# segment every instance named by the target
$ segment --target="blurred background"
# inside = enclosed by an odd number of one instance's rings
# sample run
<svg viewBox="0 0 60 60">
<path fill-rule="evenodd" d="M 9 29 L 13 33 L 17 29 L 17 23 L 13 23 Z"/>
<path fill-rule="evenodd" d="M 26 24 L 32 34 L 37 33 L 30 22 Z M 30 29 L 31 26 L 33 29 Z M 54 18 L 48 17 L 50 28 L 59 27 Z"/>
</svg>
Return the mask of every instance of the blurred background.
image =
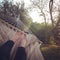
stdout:
<svg viewBox="0 0 60 60">
<path fill-rule="evenodd" d="M 0 19 L 1 19 L 6 22 L 7 22 L 13 26 L 19 28 L 17 29 L 21 30 L 25 32 L 28 32 L 34 34 L 36 36 L 37 36 L 38 39 L 43 42 L 43 43 L 40 48 L 42 52 L 45 59 L 46 60 L 60 60 L 60 0 L 0 0 Z"/>
</svg>

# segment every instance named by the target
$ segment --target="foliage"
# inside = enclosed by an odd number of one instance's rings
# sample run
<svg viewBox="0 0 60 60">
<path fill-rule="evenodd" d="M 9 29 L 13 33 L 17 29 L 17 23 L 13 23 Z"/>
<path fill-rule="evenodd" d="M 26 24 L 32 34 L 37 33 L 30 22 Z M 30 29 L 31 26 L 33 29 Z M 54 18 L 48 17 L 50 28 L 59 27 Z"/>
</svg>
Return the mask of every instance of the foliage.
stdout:
<svg viewBox="0 0 60 60">
<path fill-rule="evenodd" d="M 45 23 L 40 23 L 42 24 L 37 23 L 33 23 L 30 28 L 33 33 L 42 41 L 45 43 L 49 43 L 49 39 L 51 34 L 50 33 L 52 27 L 50 26 L 52 25 L 46 24 L 46 25 L 45 27 Z"/>
<path fill-rule="evenodd" d="M 55 41 L 54 37 L 52 36 L 51 35 L 49 43 L 52 44 L 56 44 Z"/>
<path fill-rule="evenodd" d="M 60 60 L 60 47 L 56 45 L 48 45 L 46 46 L 41 48 L 41 50 L 45 59 L 46 60 Z"/>
<path fill-rule="evenodd" d="M 0 16 L 5 16 L 3 15 L 8 16 L 11 18 L 11 17 L 15 18 L 15 20 L 21 20 L 23 22 L 24 26 L 27 26 L 25 27 L 29 28 L 32 22 L 32 18 L 29 16 L 29 12 L 28 11 L 25 7 L 25 4 L 23 0 L 21 3 L 15 3 L 14 5 L 13 0 L 9 1 L 11 0 L 3 0 L 1 4 L 0 5 Z M 20 21 L 18 21 L 18 22 L 19 22 Z M 23 27 L 23 26 L 22 25 L 22 27 Z"/>
</svg>

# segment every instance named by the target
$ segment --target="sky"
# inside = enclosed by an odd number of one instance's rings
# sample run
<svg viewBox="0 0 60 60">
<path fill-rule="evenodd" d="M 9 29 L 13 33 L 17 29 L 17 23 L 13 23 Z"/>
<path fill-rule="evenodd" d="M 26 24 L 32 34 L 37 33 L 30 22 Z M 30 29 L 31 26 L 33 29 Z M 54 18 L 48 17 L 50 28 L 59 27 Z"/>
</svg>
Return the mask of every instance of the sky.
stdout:
<svg viewBox="0 0 60 60">
<path fill-rule="evenodd" d="M 33 10 L 29 13 L 33 20 L 33 22 L 41 23 L 45 21 L 44 20 L 42 16 L 39 16 L 38 12 L 35 10 Z"/>
<path fill-rule="evenodd" d="M 32 17 L 33 21 L 33 22 L 42 23 L 44 22 L 44 20 L 43 16 L 39 16 L 39 14 L 36 9 L 34 10 L 33 8 L 33 10 L 29 12 L 29 15 Z M 30 0 L 24 0 L 25 4 L 25 7 L 30 7 L 28 6 L 32 4 L 31 3 Z M 17 1 L 18 2 L 21 0 L 17 0 L 19 1 L 16 0 L 13 1 L 16 2 Z"/>
</svg>

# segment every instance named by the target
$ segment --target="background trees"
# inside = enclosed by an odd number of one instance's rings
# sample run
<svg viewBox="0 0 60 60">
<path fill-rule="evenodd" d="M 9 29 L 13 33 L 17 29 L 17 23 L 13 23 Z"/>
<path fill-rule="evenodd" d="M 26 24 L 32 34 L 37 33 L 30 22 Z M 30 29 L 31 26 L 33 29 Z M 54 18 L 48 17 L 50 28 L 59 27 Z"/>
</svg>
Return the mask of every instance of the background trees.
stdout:
<svg viewBox="0 0 60 60">
<path fill-rule="evenodd" d="M 50 35 L 50 33 L 54 26 L 55 28 L 56 24 L 57 20 L 58 22 L 58 18 L 56 17 L 60 16 L 59 13 L 60 12 L 59 8 L 60 10 L 59 6 L 60 6 L 58 2 L 54 0 L 30 0 L 31 5 L 27 7 L 25 7 L 25 3 L 24 0 L 23 1 L 21 0 L 21 2 L 16 2 L 15 4 L 13 0 L 3 0 L 1 4 L 0 2 L 0 19 L 2 16 L 2 19 L 4 15 L 4 17 L 7 16 L 8 17 L 9 16 L 10 21 L 9 19 L 10 22 L 12 20 L 10 18 L 13 17 L 14 19 L 13 18 L 14 22 L 16 20 L 18 28 L 20 23 L 22 26 L 22 30 L 26 31 L 29 30 L 33 32 L 37 37 L 45 43 L 46 42 L 48 42 Z M 33 9 L 36 10 L 40 18 L 42 18 L 40 17 L 44 18 L 39 21 L 44 20 L 43 23 L 39 24 L 41 23 L 33 23 L 32 20 L 34 19 L 31 18 L 29 14 Z M 37 21 L 39 19 L 38 17 Z"/>
<path fill-rule="evenodd" d="M 51 34 L 50 34 L 52 27 L 52 25 L 48 24 L 47 23 L 47 28 L 44 23 L 38 24 L 40 23 L 32 23 L 31 27 L 30 28 L 30 29 L 39 39 L 45 43 L 49 43 L 49 41 Z"/>
<path fill-rule="evenodd" d="M 17 26 L 19 23 L 19 19 L 21 23 L 21 20 L 24 26 L 23 30 L 27 30 L 30 26 L 32 22 L 32 19 L 29 15 L 28 11 L 25 7 L 25 5 L 24 1 L 21 1 L 21 3 L 19 2 L 20 3 L 15 3 L 14 5 L 13 0 L 12 1 L 8 0 L 3 0 L 1 4 L 0 5 L 0 14 L 1 18 L 2 16 L 6 17 L 4 16 L 9 16 L 10 17 L 9 20 L 12 16 L 17 22 Z M 22 27 L 23 27 L 23 26 L 22 25 Z"/>
</svg>

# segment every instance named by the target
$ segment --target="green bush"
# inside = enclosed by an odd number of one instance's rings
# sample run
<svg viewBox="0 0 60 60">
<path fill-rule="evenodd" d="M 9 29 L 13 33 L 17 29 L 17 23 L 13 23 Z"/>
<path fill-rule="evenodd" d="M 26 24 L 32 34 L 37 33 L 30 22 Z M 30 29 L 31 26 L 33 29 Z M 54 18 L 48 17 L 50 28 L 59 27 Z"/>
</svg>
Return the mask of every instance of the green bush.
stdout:
<svg viewBox="0 0 60 60">
<path fill-rule="evenodd" d="M 54 44 L 56 44 L 55 40 L 53 36 L 50 36 L 50 38 L 49 43 L 53 45 Z"/>
</svg>

